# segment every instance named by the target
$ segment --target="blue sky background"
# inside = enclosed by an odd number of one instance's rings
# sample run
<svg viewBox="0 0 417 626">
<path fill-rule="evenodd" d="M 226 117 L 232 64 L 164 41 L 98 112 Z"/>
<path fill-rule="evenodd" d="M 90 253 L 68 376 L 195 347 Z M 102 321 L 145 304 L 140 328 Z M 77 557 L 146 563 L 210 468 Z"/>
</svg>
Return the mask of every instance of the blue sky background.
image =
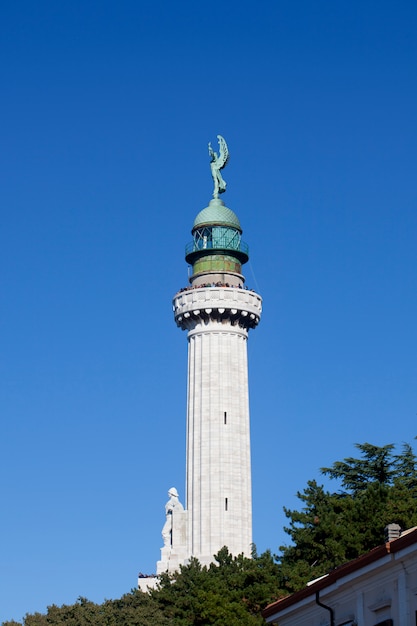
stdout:
<svg viewBox="0 0 417 626">
<path fill-rule="evenodd" d="M 206 146 L 220 132 L 228 143 L 232 158 L 224 174 L 229 188 L 223 199 L 239 216 L 252 257 L 245 269 L 248 284 L 264 297 L 263 321 L 249 339 L 252 439 L 254 540 L 260 551 L 285 543 L 283 506 L 298 507 L 295 495 L 324 466 L 355 453 L 354 442 L 411 444 L 416 434 L 417 392 L 417 210 L 417 5 L 411 1 L 327 0 L 227 1 L 223 3 L 140 1 L 17 1 L 2 4 L 0 16 L 0 180 L 1 227 L 0 232 L 0 447 L 1 476 L 0 621 L 47 609 L 48 604 L 72 603 L 81 595 L 95 601 L 118 597 L 135 586 L 138 571 L 153 572 L 159 558 L 167 488 L 175 485 L 184 499 L 187 336 L 174 326 L 170 298 L 188 282 L 184 251 L 196 213 L 206 206 L 213 192 Z"/>
</svg>

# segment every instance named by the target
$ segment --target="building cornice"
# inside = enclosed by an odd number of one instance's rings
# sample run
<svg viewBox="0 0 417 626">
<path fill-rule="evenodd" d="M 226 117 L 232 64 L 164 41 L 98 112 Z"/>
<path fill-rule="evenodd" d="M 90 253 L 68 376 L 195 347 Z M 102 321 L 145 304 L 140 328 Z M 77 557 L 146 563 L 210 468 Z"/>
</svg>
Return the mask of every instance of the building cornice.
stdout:
<svg viewBox="0 0 417 626">
<path fill-rule="evenodd" d="M 184 330 L 190 330 L 199 322 L 206 323 L 214 321 L 220 322 L 227 321 L 234 325 L 247 329 L 256 327 L 259 322 L 262 311 L 262 299 L 256 292 L 236 287 L 213 287 L 192 288 L 178 292 L 173 299 L 173 308 L 175 320 L 178 326 Z"/>
</svg>

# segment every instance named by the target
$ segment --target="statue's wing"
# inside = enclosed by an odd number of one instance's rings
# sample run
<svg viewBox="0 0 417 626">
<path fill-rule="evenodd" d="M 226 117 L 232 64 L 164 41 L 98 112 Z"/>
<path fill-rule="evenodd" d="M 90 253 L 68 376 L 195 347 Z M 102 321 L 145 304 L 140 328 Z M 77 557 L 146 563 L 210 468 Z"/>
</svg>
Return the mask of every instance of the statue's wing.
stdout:
<svg viewBox="0 0 417 626">
<path fill-rule="evenodd" d="M 217 138 L 218 138 L 220 151 L 219 156 L 217 162 L 218 168 L 221 169 L 225 167 L 229 159 L 229 153 L 227 145 L 225 140 L 222 136 L 218 135 Z"/>
</svg>

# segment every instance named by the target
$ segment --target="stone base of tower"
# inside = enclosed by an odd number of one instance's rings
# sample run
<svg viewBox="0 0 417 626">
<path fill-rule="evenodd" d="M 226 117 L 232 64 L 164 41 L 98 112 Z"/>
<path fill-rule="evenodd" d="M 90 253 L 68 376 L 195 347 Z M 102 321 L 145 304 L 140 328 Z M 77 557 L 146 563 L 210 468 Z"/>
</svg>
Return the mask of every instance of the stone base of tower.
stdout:
<svg viewBox="0 0 417 626">
<path fill-rule="evenodd" d="M 159 577 L 155 576 L 139 576 L 138 579 L 138 589 L 143 592 L 147 593 L 152 590 L 157 589 L 159 580 Z"/>
<path fill-rule="evenodd" d="M 187 513 L 180 504 L 181 508 L 177 507 L 172 511 L 172 530 L 170 538 L 170 545 L 166 545 L 161 548 L 161 558 L 157 563 L 157 571 L 156 575 L 146 575 L 140 574 L 138 578 L 138 589 L 144 592 L 148 592 L 158 587 L 160 575 L 164 573 L 172 574 L 179 571 L 181 565 L 186 564 L 189 560 L 187 552 Z"/>
<path fill-rule="evenodd" d="M 184 553 L 180 555 L 167 547 L 161 548 L 161 560 L 157 562 L 157 574 L 158 576 L 164 573 L 173 573 L 179 571 L 181 565 L 184 565 L 187 560 Z"/>
</svg>

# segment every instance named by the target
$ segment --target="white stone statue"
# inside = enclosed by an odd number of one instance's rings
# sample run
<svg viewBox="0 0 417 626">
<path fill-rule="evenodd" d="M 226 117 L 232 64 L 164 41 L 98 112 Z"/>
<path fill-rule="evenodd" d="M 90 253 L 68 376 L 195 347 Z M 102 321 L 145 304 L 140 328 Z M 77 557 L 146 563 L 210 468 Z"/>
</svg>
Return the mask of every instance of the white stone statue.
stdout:
<svg viewBox="0 0 417 626">
<path fill-rule="evenodd" d="M 168 492 L 169 499 L 165 506 L 166 520 L 162 530 L 162 535 L 164 543 L 164 547 L 168 547 L 171 548 L 173 544 L 173 517 L 175 513 L 181 512 L 185 511 L 182 505 L 179 501 L 179 497 L 176 487 L 171 487 Z"/>
<path fill-rule="evenodd" d="M 220 172 L 226 165 L 229 159 L 229 154 L 227 145 L 225 140 L 221 135 L 217 135 L 220 151 L 219 155 L 212 150 L 211 143 L 208 144 L 209 154 L 211 159 L 210 163 L 211 173 L 213 178 L 214 184 L 213 198 L 217 199 L 220 193 L 226 192 L 226 183 L 222 177 Z"/>
</svg>

